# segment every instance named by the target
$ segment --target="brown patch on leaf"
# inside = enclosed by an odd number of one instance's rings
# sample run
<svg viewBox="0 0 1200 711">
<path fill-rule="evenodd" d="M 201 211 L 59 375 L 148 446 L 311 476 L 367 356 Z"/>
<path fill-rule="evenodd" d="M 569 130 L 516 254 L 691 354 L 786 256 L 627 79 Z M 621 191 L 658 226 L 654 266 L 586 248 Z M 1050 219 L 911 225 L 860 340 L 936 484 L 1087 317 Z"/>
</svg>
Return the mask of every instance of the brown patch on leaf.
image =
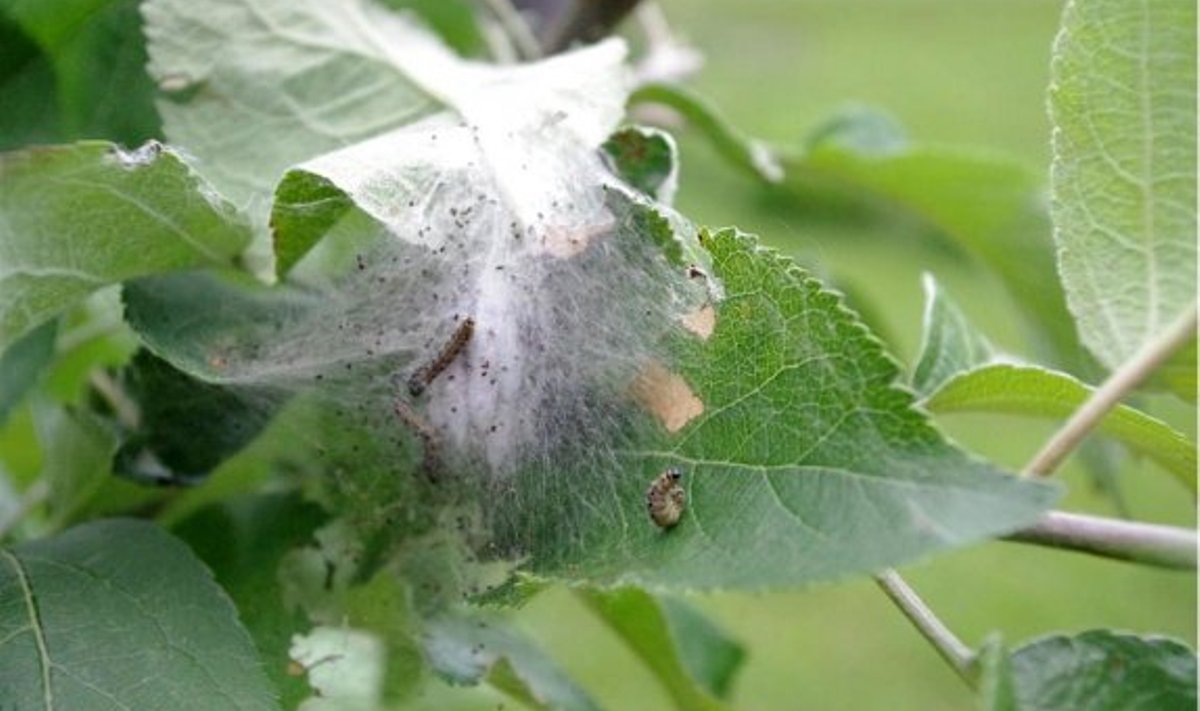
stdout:
<svg viewBox="0 0 1200 711">
<path fill-rule="evenodd" d="M 541 246 L 544 251 L 553 256 L 563 259 L 569 259 L 586 250 L 593 240 L 608 234 L 614 229 L 614 224 L 611 220 L 599 224 L 573 229 L 564 227 L 552 226 L 547 227 L 542 234 Z"/>
<path fill-rule="evenodd" d="M 692 391 L 682 377 L 669 371 L 658 362 L 650 362 L 639 374 L 631 386 L 631 394 L 644 407 L 659 419 L 667 430 L 672 433 L 679 431 L 690 421 L 704 412 L 704 404 Z"/>
<path fill-rule="evenodd" d="M 711 304 L 707 304 L 699 309 L 682 317 L 681 321 L 685 328 L 695 334 L 703 340 L 707 340 L 712 334 L 715 328 L 716 317 L 715 310 Z"/>
</svg>

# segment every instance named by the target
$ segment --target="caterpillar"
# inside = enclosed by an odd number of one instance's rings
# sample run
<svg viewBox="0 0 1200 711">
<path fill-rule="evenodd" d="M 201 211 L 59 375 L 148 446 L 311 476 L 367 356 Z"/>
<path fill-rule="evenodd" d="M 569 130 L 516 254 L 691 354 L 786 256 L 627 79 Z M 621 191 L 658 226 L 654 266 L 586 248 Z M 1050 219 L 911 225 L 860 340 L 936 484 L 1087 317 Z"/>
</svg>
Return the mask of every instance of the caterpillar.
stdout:
<svg viewBox="0 0 1200 711">
<path fill-rule="evenodd" d="M 433 361 L 418 369 L 407 381 L 408 390 L 413 397 L 420 396 L 425 390 L 455 359 L 462 352 L 469 342 L 474 332 L 475 322 L 472 317 L 467 317 L 461 323 Z"/>
<path fill-rule="evenodd" d="M 653 522 L 662 529 L 669 529 L 678 523 L 686 507 L 686 493 L 681 484 L 683 474 L 678 468 L 669 467 L 652 481 L 646 492 L 645 497 L 648 512 Z"/>
</svg>

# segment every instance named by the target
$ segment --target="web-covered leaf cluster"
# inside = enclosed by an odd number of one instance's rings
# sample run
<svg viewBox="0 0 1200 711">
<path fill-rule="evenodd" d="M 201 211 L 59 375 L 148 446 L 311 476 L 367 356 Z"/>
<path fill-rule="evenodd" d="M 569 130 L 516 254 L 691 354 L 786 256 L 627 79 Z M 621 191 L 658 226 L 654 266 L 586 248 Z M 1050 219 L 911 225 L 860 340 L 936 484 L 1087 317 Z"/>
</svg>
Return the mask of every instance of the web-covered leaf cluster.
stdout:
<svg viewBox="0 0 1200 711">
<path fill-rule="evenodd" d="M 726 708 L 744 650 L 699 613 L 665 591 L 783 589 L 865 575 L 1031 526 L 1058 500 L 1059 487 L 1014 476 L 949 442 L 927 415 L 970 411 L 1065 419 L 1094 391 L 1094 362 L 1114 370 L 1195 300 L 1194 244 L 1195 148 L 1153 141 L 1187 118 L 1179 55 L 1196 41 L 1174 21 L 1189 14 L 1178 2 L 1150 10 L 1114 0 L 1111 17 L 1070 2 L 1056 50 L 1054 203 L 1047 212 L 1036 177 L 1002 158 L 911 143 L 886 116 L 858 111 L 837 116 L 794 149 L 743 136 L 700 97 L 666 84 L 637 85 L 623 41 L 613 39 L 520 65 L 467 59 L 487 42 L 466 3 L 420 3 L 147 0 L 101 4 L 109 29 L 71 36 L 29 5 L 0 3 L 4 16 L 42 44 L 24 73 L 0 89 L 31 121 L 2 135 L 0 223 L 0 420 L 28 406 L 43 454 L 43 479 L 24 483 L 31 508 L 45 507 L 0 558 L 0 677 L 13 678 L 21 709 L 92 699 L 146 708 L 227 699 L 231 708 L 382 708 L 413 699 L 414 690 L 480 684 L 532 708 L 598 709 L 588 692 L 503 618 L 477 605 L 520 603 L 554 580 L 579 586 L 578 598 L 640 657 L 679 708 Z M 737 170 L 792 200 L 887 209 L 925 224 L 994 271 L 1021 307 L 1046 367 L 1009 358 L 928 275 L 924 342 L 909 377 L 841 295 L 790 259 L 736 230 L 699 228 L 671 206 L 681 172 L 670 133 L 627 123 L 627 103 L 668 105 L 706 135 Z M 1096 699 L 1136 694 L 1103 671 L 1126 663 L 1143 679 L 1169 679 L 1168 702 L 1194 697 L 1194 657 L 1177 643 L 1097 633 L 980 651 L 981 689 L 993 708 L 1067 708 L 1060 689 L 1083 679 Z M 61 81 L 61 107 L 41 106 L 24 87 L 49 72 L 75 77 L 73 55 L 132 42 L 134 63 L 116 63 L 111 82 L 143 117 L 152 95 L 161 124 L 76 108 L 97 98 L 79 83 Z M 1195 444 L 1161 420 L 1122 404 L 1098 429 L 1195 489 Z M 658 526 L 646 510 L 647 486 L 668 468 L 679 473 L 685 504 L 676 526 Z M 141 685 L 86 650 L 97 646 L 152 657 L 161 679 Z M 117 141 L 156 139 L 133 151 L 101 141 L 21 148 L 32 139 L 67 141 L 93 129 Z M 143 522 L 86 520 L 114 512 L 156 518 L 188 545 Z M 1165 387 L 1185 395 L 1195 364 L 1175 362 Z M 1137 35 L 1170 25 L 1162 47 L 1133 46 Z M 1131 86 L 1116 105 L 1094 87 L 1116 80 Z M 1096 289 L 1095 272 L 1113 263 L 1114 287 Z M 181 628 L 198 613 L 211 622 L 197 632 Z"/>
</svg>

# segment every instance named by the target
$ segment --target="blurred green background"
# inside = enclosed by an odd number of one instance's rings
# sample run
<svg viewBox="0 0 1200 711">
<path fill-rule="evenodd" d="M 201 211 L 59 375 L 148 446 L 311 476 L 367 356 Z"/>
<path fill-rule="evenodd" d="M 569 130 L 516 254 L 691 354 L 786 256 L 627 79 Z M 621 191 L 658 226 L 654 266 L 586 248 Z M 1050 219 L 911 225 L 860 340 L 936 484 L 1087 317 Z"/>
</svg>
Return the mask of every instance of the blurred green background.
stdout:
<svg viewBox="0 0 1200 711">
<path fill-rule="evenodd" d="M 691 82 L 745 132 L 783 144 L 798 144 L 808 129 L 847 104 L 869 105 L 895 114 L 917 141 L 977 148 L 1012 156 L 1043 175 L 1049 167 L 1049 131 L 1045 101 L 1050 51 L 1062 3 L 1046 0 L 744 0 L 735 2 L 672 0 L 663 3 L 673 28 L 705 53 L 706 66 Z M 965 686 L 867 579 L 802 591 L 764 594 L 702 594 L 689 597 L 746 646 L 749 656 L 734 686 L 733 705 L 740 709 L 964 709 L 977 705 Z M 894 356 L 910 366 L 919 344 L 922 304 L 919 274 L 931 271 L 996 343 L 1013 354 L 1030 355 L 1012 302 L 992 275 L 935 239 L 912 229 L 870 221 L 849 225 L 776 200 L 725 164 L 702 138 L 683 129 L 679 134 L 682 162 L 679 208 L 699 224 L 740 226 L 850 289 L 877 310 Z M 951 628 L 972 646 L 996 630 L 1012 645 L 1051 632 L 1104 627 L 1175 636 L 1196 644 L 1195 577 L 998 541 L 908 567 L 903 572 Z M 669 709 L 671 702 L 628 650 L 564 589 L 541 594 L 517 614 L 518 624 L 546 647 L 608 709 Z M 1053 424 L 999 417 L 955 416 L 938 422 L 966 447 L 1016 470 L 1053 431 Z M 1119 475 L 1131 512 L 1141 520 L 1195 526 L 1195 505 L 1186 491 L 1149 463 L 1127 462 Z M 1112 503 L 1093 489 L 1086 474 L 1074 459 L 1059 475 L 1069 491 L 1064 508 L 1114 515 Z M 1141 404 L 1183 430 L 1195 433 L 1195 410 L 1164 398 L 1151 398 Z M 502 700 L 480 691 L 475 700 L 485 708 L 495 708 Z M 424 705 L 440 709 L 446 698 L 427 697 Z"/>
</svg>

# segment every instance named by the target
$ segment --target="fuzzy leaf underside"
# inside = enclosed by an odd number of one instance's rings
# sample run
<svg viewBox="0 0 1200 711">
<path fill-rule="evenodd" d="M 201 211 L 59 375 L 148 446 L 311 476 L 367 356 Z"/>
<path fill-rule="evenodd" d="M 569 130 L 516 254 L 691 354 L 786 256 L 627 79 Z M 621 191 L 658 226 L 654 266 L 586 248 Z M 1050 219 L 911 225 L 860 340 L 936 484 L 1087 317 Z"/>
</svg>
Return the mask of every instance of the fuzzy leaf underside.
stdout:
<svg viewBox="0 0 1200 711">
<path fill-rule="evenodd" d="M 101 520 L 82 525 L 67 532 L 0 551 L 0 683 L 7 708 L 24 710 L 151 708 L 196 709 L 220 708 L 267 711 L 279 708 L 246 633 L 237 620 L 236 610 L 205 569 L 185 546 L 150 524 L 128 520 Z"/>
<path fill-rule="evenodd" d="M 1196 4 L 1187 0 L 1140 2 L 1132 0 L 1091 0 L 1068 2 L 1053 53 L 1050 105 L 1053 126 L 1052 209 L 1062 280 L 1084 344 L 1110 370 L 1120 366 L 1196 301 Z"/>
</svg>

